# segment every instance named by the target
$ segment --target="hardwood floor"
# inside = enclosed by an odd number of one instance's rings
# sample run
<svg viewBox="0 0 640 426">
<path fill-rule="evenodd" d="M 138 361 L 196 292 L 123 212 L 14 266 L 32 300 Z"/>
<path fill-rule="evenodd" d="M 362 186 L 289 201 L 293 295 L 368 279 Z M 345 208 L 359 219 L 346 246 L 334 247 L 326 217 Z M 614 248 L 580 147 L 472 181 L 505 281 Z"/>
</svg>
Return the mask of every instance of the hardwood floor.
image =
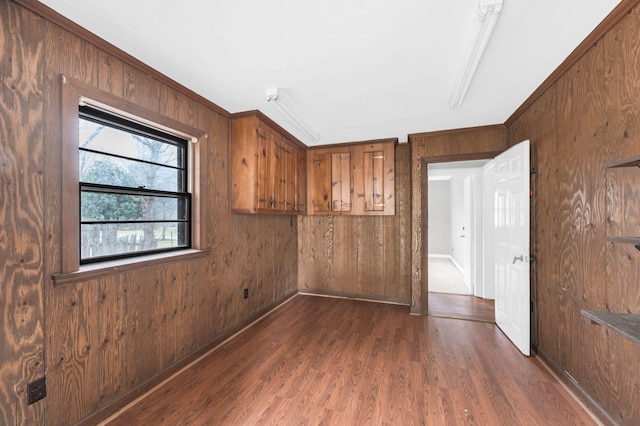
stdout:
<svg viewBox="0 0 640 426">
<path fill-rule="evenodd" d="M 495 323 L 495 302 L 492 300 L 487 300 L 469 295 L 464 295 L 433 293 L 429 292 L 428 309 L 429 314 L 433 316 L 453 318 Z"/>
<path fill-rule="evenodd" d="M 108 425 L 239 425 L 260 424 L 295 425 L 301 424 L 350 425 L 368 424 L 383 425 L 441 425 L 472 424 L 505 425 L 532 424 L 536 425 L 595 424 L 591 418 L 542 365 L 537 359 L 524 357 L 493 324 L 434 317 L 410 316 L 406 307 L 351 300 L 299 295 L 202 359 L 110 421 Z"/>
</svg>

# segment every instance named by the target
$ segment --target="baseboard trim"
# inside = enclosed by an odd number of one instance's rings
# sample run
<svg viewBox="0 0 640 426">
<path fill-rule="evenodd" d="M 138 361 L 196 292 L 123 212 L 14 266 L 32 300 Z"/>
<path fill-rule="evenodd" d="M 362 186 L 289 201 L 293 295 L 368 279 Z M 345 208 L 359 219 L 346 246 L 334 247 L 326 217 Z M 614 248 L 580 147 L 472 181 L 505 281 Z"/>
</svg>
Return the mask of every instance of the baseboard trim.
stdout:
<svg viewBox="0 0 640 426">
<path fill-rule="evenodd" d="M 118 399 L 103 407 L 76 423 L 77 426 L 87 426 L 105 423 L 135 404 L 141 399 L 199 361 L 203 357 L 216 350 L 222 345 L 284 305 L 297 295 L 298 291 L 294 290 L 275 302 L 262 309 L 251 317 L 234 326 L 209 343 L 174 364 L 157 375 L 124 394 Z"/>
<path fill-rule="evenodd" d="M 410 306 L 410 300 L 407 298 L 387 297 L 371 295 L 365 295 L 353 293 L 333 291 L 317 289 L 299 289 L 298 293 L 302 295 L 317 296 L 324 297 L 337 298 L 357 300 L 371 302 L 406 306 Z"/>
<path fill-rule="evenodd" d="M 619 424 L 603 409 L 601 405 L 594 400 L 568 373 L 558 365 L 543 351 L 536 347 L 536 358 L 558 381 L 591 416 L 597 422 L 602 425 L 609 426 L 616 426 Z"/>
<path fill-rule="evenodd" d="M 446 254 L 428 254 L 428 257 L 431 258 L 452 259 L 451 258 L 451 256 Z"/>
</svg>

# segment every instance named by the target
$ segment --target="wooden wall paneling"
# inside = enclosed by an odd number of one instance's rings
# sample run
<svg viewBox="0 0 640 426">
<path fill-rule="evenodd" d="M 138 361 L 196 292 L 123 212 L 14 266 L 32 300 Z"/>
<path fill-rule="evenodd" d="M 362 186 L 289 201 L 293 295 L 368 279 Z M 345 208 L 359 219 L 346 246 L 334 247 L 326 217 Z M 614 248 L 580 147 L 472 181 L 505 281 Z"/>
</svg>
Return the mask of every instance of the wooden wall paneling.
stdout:
<svg viewBox="0 0 640 426">
<path fill-rule="evenodd" d="M 254 309 L 258 309 L 269 304 L 273 300 L 274 294 L 274 267 L 279 267 L 281 274 L 285 275 L 283 269 L 285 269 L 286 259 L 282 257 L 281 262 L 272 258 L 269 253 L 274 253 L 274 245 L 276 240 L 286 240 L 286 234 L 278 235 L 275 231 L 275 223 L 272 214 L 258 218 L 255 238 L 256 252 L 256 293 L 250 296 L 255 302 Z M 279 285 L 285 285 L 281 281 Z M 280 256 L 284 253 L 280 252 Z"/>
<path fill-rule="evenodd" d="M 264 245 L 263 250 L 267 253 L 279 253 L 275 259 L 269 256 L 261 256 L 267 259 L 262 259 L 262 264 L 260 280 L 265 288 L 263 291 L 262 306 L 266 306 L 275 301 L 283 297 L 290 285 L 293 263 L 297 265 L 297 261 L 292 263 L 286 261 L 292 257 L 297 260 L 297 250 L 291 254 L 291 244 L 295 239 L 297 243 L 297 235 L 291 233 L 295 227 L 295 217 L 275 215 L 270 217 L 272 223 L 269 228 L 264 230 Z M 297 280 L 297 275 L 292 279 Z M 290 226 L 292 222 L 294 226 Z"/>
<path fill-rule="evenodd" d="M 112 56 L 102 51 L 98 50 L 97 55 L 97 73 L 96 86 L 100 89 L 108 92 L 120 97 L 124 97 L 124 67 L 123 63 Z"/>
<path fill-rule="evenodd" d="M 269 263 L 271 271 L 267 270 L 268 278 L 273 284 L 273 293 L 272 300 L 265 300 L 266 305 L 281 299 L 296 290 L 298 286 L 298 269 L 297 260 L 298 252 L 297 229 L 297 222 L 296 217 L 290 216 L 273 216 L 273 227 L 272 232 L 274 241 L 269 243 L 267 250 L 272 250 L 272 253 L 277 253 L 276 257 L 271 259 Z"/>
<path fill-rule="evenodd" d="M 604 81 L 604 60 L 602 43 L 598 43 L 558 81 L 558 175 L 560 204 L 559 217 L 561 239 L 559 243 L 559 279 L 561 284 L 560 311 L 560 361 L 566 371 L 588 392 L 600 401 L 607 401 L 609 397 L 606 387 L 598 386 L 597 380 L 608 375 L 607 339 L 602 339 L 602 331 L 583 320 L 579 309 L 606 310 L 606 304 L 606 257 L 604 240 L 606 232 L 606 203 L 605 172 L 602 161 L 606 150 L 605 137 L 605 118 L 603 85 Z"/>
<path fill-rule="evenodd" d="M 298 255 L 299 261 L 298 274 L 299 286 L 302 291 L 307 290 L 328 291 L 333 288 L 334 231 L 334 216 L 304 216 L 299 219 L 301 225 L 298 230 L 299 239 L 298 246 Z"/>
<path fill-rule="evenodd" d="M 334 230 L 334 249 L 332 289 L 353 295 L 358 294 L 362 295 L 367 293 L 361 293 L 358 284 L 358 260 L 360 256 L 357 242 L 360 236 L 358 233 L 358 218 L 353 216 L 337 216 L 333 218 Z"/>
<path fill-rule="evenodd" d="M 100 405 L 107 404 L 121 395 L 126 388 L 125 383 L 124 366 L 126 361 L 125 356 L 125 338 L 127 331 L 124 300 L 125 300 L 125 287 L 122 274 L 115 277 L 104 277 L 99 280 L 97 315 L 99 327 L 99 342 L 100 364 L 99 375 L 100 379 L 99 396 Z"/>
<path fill-rule="evenodd" d="M 395 178 L 396 198 L 396 218 L 399 264 L 398 289 L 398 296 L 408 301 L 410 300 L 411 290 L 411 192 L 410 172 L 411 168 L 410 146 L 406 144 L 396 146 L 395 156 L 396 164 L 395 170 L 396 174 Z"/>
<path fill-rule="evenodd" d="M 200 277 L 198 273 L 200 268 L 194 266 L 192 261 L 188 261 L 173 265 L 171 278 L 174 282 L 167 281 L 167 277 L 164 277 L 164 286 L 175 285 L 176 301 L 178 312 L 175 325 L 176 335 L 176 359 L 181 359 L 195 351 L 198 347 L 198 334 L 197 297 L 201 296 L 197 292 L 201 287 L 199 284 Z"/>
<path fill-rule="evenodd" d="M 376 264 L 380 257 L 379 251 L 381 246 L 380 239 L 380 230 L 377 221 L 378 217 L 357 216 L 356 232 L 358 236 L 357 243 L 357 278 L 358 294 L 373 294 L 377 293 L 376 287 L 381 284 L 382 272 L 382 268 Z"/>
<path fill-rule="evenodd" d="M 160 277 L 157 271 L 151 275 L 152 279 L 149 279 L 149 270 L 127 272 L 124 277 L 126 284 L 125 291 L 125 307 L 127 326 L 127 333 L 125 337 L 125 377 L 127 389 L 131 389 L 143 383 L 154 376 L 161 366 L 160 356 L 162 344 L 158 339 L 156 324 L 157 301 L 155 296 L 160 290 L 166 281 L 175 283 L 176 277 L 174 271 L 170 271 L 168 276 Z"/>
<path fill-rule="evenodd" d="M 212 275 L 210 279 L 214 292 L 213 296 L 215 301 L 214 319 L 217 323 L 215 328 L 218 333 L 229 328 L 235 319 L 235 306 L 232 302 L 232 292 L 228 290 L 235 275 L 235 270 L 232 261 L 235 255 L 236 216 L 230 214 L 230 185 L 229 178 L 230 172 L 229 137 L 230 119 L 211 112 L 209 120 L 211 122 L 208 141 L 209 162 L 210 166 L 208 186 L 211 206 L 208 226 L 212 251 Z"/>
<path fill-rule="evenodd" d="M 423 249 L 426 254 L 427 235 L 426 233 L 427 217 L 423 217 L 423 196 L 426 199 L 427 194 L 422 194 L 422 189 L 423 179 L 426 183 L 426 170 L 422 170 L 425 166 L 423 154 L 426 150 L 423 138 L 417 138 L 411 142 L 411 246 L 411 314 L 426 315 L 428 308 L 428 291 L 426 262 L 423 256 Z"/>
<path fill-rule="evenodd" d="M 160 108 L 160 86 L 159 82 L 151 77 L 128 65 L 124 65 L 124 98 L 129 101 L 155 112 L 159 112 Z"/>
<path fill-rule="evenodd" d="M 559 325 L 559 305 L 558 264 L 556 255 L 558 251 L 558 240 L 557 155 L 556 118 L 556 93 L 554 85 L 509 127 L 509 145 L 512 146 L 527 138 L 531 141 L 532 157 L 531 167 L 536 169 L 536 173 L 532 176 L 531 249 L 531 253 L 535 258 L 532 267 L 532 295 L 535 305 L 532 321 L 532 341 L 541 350 L 554 359 L 558 359 L 559 351 L 558 329 Z"/>
<path fill-rule="evenodd" d="M 309 278 L 312 278 L 311 272 L 313 268 L 313 258 L 312 254 L 314 249 L 313 242 L 311 239 L 311 234 L 312 230 L 311 225 L 311 216 L 305 215 L 301 215 L 297 217 L 297 233 L 298 239 L 297 248 L 298 270 L 297 274 L 298 290 L 302 292 L 311 288 L 313 288 Z"/>
<path fill-rule="evenodd" d="M 48 332 L 46 341 L 47 351 L 47 387 L 49 391 L 46 400 L 47 409 L 46 424 L 63 425 L 73 424 L 99 408 L 100 384 L 102 376 L 99 372 L 103 358 L 99 355 L 101 346 L 98 305 L 100 284 L 97 279 L 83 283 L 73 284 L 56 287 L 54 297 L 48 301 L 47 323 L 51 328 L 55 327 L 55 332 Z"/>
<path fill-rule="evenodd" d="M 253 215 L 247 215 L 239 218 L 237 230 L 237 234 L 239 251 L 237 257 L 234 261 L 239 263 L 237 270 L 237 283 L 239 286 L 236 291 L 240 296 L 242 303 L 242 315 L 241 320 L 245 320 L 249 317 L 250 313 L 255 311 L 257 307 L 258 292 L 257 291 L 257 249 L 254 244 L 258 230 L 257 216 Z M 249 292 L 249 299 L 243 299 L 243 289 L 247 288 Z"/>
<path fill-rule="evenodd" d="M 401 273 L 400 268 L 401 267 L 399 254 L 400 254 L 399 248 L 400 242 L 398 236 L 398 218 L 394 216 L 380 216 L 380 222 L 381 234 L 380 232 L 381 253 L 382 257 L 377 260 L 382 266 L 382 282 L 384 286 L 381 290 L 381 295 L 398 300 L 404 296 L 402 291 L 403 283 L 400 278 Z"/>
<path fill-rule="evenodd" d="M 193 352 L 210 340 L 209 324 L 210 320 L 206 305 L 210 303 L 209 292 L 203 275 L 204 263 L 200 261 L 195 262 L 189 261 L 174 265 L 178 277 L 175 287 L 175 298 L 182 303 L 178 305 L 179 313 L 176 319 L 176 359 L 180 359 Z M 196 128 L 207 129 L 206 111 L 202 111 L 201 105 L 193 100 L 164 86 L 160 86 L 160 110 L 164 109 L 162 103 L 164 99 L 172 98 L 174 101 L 173 112 L 167 111 L 167 115 Z M 193 195 L 197 196 L 199 189 L 191 188 Z M 206 161 L 207 156 L 202 156 L 197 160 Z M 208 139 L 204 138 L 199 143 L 206 143 Z M 195 216 L 193 220 L 203 220 Z M 165 286 L 172 285 L 166 281 Z M 169 96 L 163 94 L 169 92 Z"/>
<path fill-rule="evenodd" d="M 60 233 L 56 230 L 61 229 L 61 194 L 59 188 L 61 180 L 61 144 L 60 137 L 61 131 L 59 107 L 61 100 L 61 80 L 58 70 L 62 68 L 62 58 L 58 51 L 59 47 L 54 41 L 62 36 L 62 32 L 56 27 L 45 22 L 45 80 L 46 88 L 44 92 L 44 126 L 46 130 L 43 135 L 44 163 L 44 231 L 49 237 L 45 239 L 44 248 L 46 252 L 44 270 L 45 277 L 44 292 L 46 302 L 45 317 L 45 341 L 44 354 L 46 362 L 46 372 L 48 386 L 56 386 L 56 371 L 60 370 L 66 359 L 64 351 L 53 349 L 51 334 L 54 329 L 55 312 L 53 308 L 58 294 L 49 275 L 60 270 L 62 254 L 60 249 L 61 245 Z M 47 396 L 47 423 L 56 424 L 64 423 L 58 419 L 62 414 L 56 411 L 56 407 L 62 406 L 63 396 L 59 394 Z M 63 377 L 58 373 L 59 382 Z M 55 334 L 62 334 L 59 330 Z"/>
<path fill-rule="evenodd" d="M 640 154 L 640 112 L 638 108 L 640 96 L 640 8 L 636 7 L 604 36 L 606 101 L 608 124 L 606 162 L 619 160 Z M 640 402 L 637 396 L 640 373 L 640 348 L 617 335 L 607 332 L 609 336 L 609 352 L 607 356 L 611 361 L 610 382 L 601 384 L 609 387 L 610 401 L 607 409 L 620 424 L 640 424 Z M 609 281 L 606 286 L 607 306 L 610 311 L 640 314 L 640 254 L 632 245 L 612 243 L 606 243 L 607 253 L 607 274 Z M 640 190 L 638 186 L 640 174 L 637 167 L 606 170 L 608 221 L 607 236 L 640 236 Z"/>
<path fill-rule="evenodd" d="M 44 28 L 42 22 L 20 8 L 6 2 L 0 5 L 0 76 L 0 186 L 3 192 L 0 201 L 0 311 L 0 423 L 39 423 L 44 421 L 45 401 L 27 407 L 26 388 L 28 383 L 44 374 L 44 346 L 43 265 L 44 259 L 43 208 L 43 116 Z"/>
<path fill-rule="evenodd" d="M 101 406 L 101 366 L 104 359 L 100 354 L 100 328 L 98 312 L 98 281 L 92 281 L 82 284 L 72 284 L 63 290 L 52 286 L 51 280 L 47 280 L 46 290 L 46 339 L 45 356 L 47 360 L 47 386 L 52 389 L 64 388 L 64 392 L 48 393 L 46 420 L 47 424 L 66 424 L 77 421 Z M 49 188 L 45 188 L 47 213 L 45 226 L 48 234 L 58 236 L 61 224 L 60 183 L 60 101 L 61 73 L 93 85 L 98 78 L 97 65 L 98 61 L 95 46 L 46 22 L 46 55 L 47 88 L 46 93 L 46 129 L 44 143 L 46 152 L 45 176 Z M 47 277 L 60 270 L 62 256 L 59 239 L 51 239 L 48 260 L 43 272 Z M 57 356 L 56 351 L 62 350 L 59 345 L 66 345 L 64 356 Z M 69 398 L 78 398 L 76 403 L 69 405 Z M 65 341 L 57 340 L 58 336 L 66 337 Z M 82 311 L 72 307 L 81 305 Z M 70 303 L 66 296 L 74 299 Z M 59 322 L 60 314 L 64 319 Z M 69 308 L 73 312 L 64 312 Z"/>
</svg>

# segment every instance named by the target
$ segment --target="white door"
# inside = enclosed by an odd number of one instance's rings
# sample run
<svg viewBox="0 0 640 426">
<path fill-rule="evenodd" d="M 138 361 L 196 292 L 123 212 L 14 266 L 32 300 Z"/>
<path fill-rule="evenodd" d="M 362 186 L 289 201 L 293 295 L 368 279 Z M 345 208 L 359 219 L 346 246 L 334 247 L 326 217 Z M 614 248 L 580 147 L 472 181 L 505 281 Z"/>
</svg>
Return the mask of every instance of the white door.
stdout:
<svg viewBox="0 0 640 426">
<path fill-rule="evenodd" d="M 529 214 L 530 197 L 529 188 L 529 141 L 526 140 L 495 157 L 495 207 L 496 217 L 495 240 L 495 270 L 496 288 L 495 311 L 496 323 L 523 354 L 530 355 L 530 323 Z"/>
<path fill-rule="evenodd" d="M 472 226 L 472 221 L 473 209 L 471 183 L 472 177 L 468 175 L 464 180 L 464 199 L 463 204 L 464 208 L 463 219 L 463 228 L 461 233 L 463 252 L 463 259 L 464 281 L 465 285 L 471 294 L 473 294 L 473 289 L 472 278 L 473 274 L 472 255 L 472 237 L 473 233 Z"/>
</svg>

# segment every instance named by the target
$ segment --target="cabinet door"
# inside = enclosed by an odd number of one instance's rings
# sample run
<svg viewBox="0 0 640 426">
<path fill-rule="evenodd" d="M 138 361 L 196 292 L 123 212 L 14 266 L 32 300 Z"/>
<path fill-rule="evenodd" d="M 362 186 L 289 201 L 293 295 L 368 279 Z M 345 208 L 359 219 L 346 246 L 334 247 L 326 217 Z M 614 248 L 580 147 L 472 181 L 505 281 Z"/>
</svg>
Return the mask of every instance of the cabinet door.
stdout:
<svg viewBox="0 0 640 426">
<path fill-rule="evenodd" d="M 306 154 L 304 150 L 300 149 L 295 149 L 296 164 L 295 171 L 296 174 L 295 187 L 296 192 L 295 197 L 295 210 L 298 212 L 305 212 L 306 206 L 307 183 L 306 160 Z"/>
<path fill-rule="evenodd" d="M 364 211 L 384 211 L 384 176 L 383 172 L 384 166 L 384 153 L 381 149 L 380 151 L 369 151 L 364 153 L 363 177 L 364 179 Z"/>
<path fill-rule="evenodd" d="M 286 169 L 287 163 L 286 147 L 282 138 L 280 135 L 274 135 L 275 154 L 274 161 L 274 209 L 281 211 L 287 210 L 286 189 L 287 173 Z"/>
<path fill-rule="evenodd" d="M 312 212 L 328 212 L 332 211 L 331 201 L 332 191 L 331 178 L 332 164 L 332 154 L 328 152 L 315 152 L 311 151 L 310 154 L 311 159 L 310 163 L 311 167 L 310 174 L 311 179 L 310 194 L 309 194 Z"/>
<path fill-rule="evenodd" d="M 284 145 L 285 190 L 285 210 L 290 211 L 296 211 L 296 180 L 297 176 L 296 172 L 297 158 L 295 148 L 286 141 Z"/>
<path fill-rule="evenodd" d="M 342 153 L 335 153 L 331 154 L 331 166 L 332 206 L 331 210 L 335 212 L 350 212 L 352 209 L 352 182 L 351 175 L 352 173 L 351 152 L 344 152 Z"/>
<path fill-rule="evenodd" d="M 394 142 L 385 142 L 383 143 L 366 144 L 354 146 L 354 185 L 355 189 L 354 214 L 371 215 L 395 215 L 395 185 L 394 152 L 395 146 Z"/>
<path fill-rule="evenodd" d="M 268 139 L 268 133 L 265 129 L 259 128 L 258 131 L 258 157 L 256 166 L 255 183 L 257 200 L 256 198 L 256 207 L 259 209 L 269 209 L 270 207 L 271 196 L 268 183 L 270 151 L 271 149 Z"/>
</svg>

